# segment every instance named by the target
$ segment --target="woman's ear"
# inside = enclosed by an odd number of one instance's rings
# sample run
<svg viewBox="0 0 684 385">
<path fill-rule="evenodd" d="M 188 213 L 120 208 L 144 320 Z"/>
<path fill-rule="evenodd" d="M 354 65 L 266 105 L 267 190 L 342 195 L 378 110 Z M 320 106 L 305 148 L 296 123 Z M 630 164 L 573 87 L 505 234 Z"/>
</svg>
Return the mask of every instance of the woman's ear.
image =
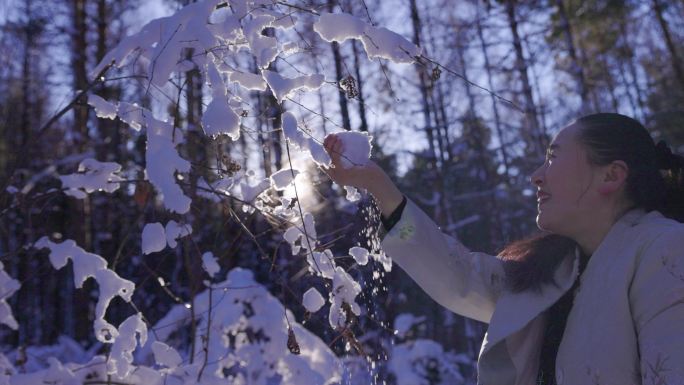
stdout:
<svg viewBox="0 0 684 385">
<path fill-rule="evenodd" d="M 629 169 L 625 162 L 621 160 L 615 160 L 608 165 L 604 166 L 602 178 L 598 191 L 603 195 L 610 195 L 624 186 L 629 173 Z"/>
</svg>

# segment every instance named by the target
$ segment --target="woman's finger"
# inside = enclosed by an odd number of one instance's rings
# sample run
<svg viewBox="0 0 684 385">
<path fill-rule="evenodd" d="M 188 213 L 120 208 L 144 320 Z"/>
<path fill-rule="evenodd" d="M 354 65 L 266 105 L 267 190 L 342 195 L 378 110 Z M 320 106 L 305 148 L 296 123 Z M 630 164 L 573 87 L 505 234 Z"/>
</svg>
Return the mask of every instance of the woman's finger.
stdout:
<svg viewBox="0 0 684 385">
<path fill-rule="evenodd" d="M 340 160 L 341 151 L 340 150 L 341 144 L 339 140 L 336 140 L 331 144 L 330 149 L 328 152 L 332 160 L 334 165 L 335 165 L 339 164 Z"/>
<path fill-rule="evenodd" d="M 336 140 L 333 148 L 334 148 L 333 154 L 337 157 L 338 161 L 340 157 L 343 152 L 343 145 L 342 141 L 338 140 Z"/>
</svg>

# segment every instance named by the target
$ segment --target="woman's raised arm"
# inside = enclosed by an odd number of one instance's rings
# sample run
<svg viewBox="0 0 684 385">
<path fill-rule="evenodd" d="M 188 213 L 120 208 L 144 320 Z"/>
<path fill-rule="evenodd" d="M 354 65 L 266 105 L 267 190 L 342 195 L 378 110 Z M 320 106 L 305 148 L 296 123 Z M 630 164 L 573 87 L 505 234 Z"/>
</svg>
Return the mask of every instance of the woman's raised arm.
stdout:
<svg viewBox="0 0 684 385">
<path fill-rule="evenodd" d="M 437 302 L 458 314 L 484 322 L 489 322 L 503 284 L 504 274 L 501 259 L 485 253 L 471 252 L 460 241 L 443 233 L 439 228 L 412 200 L 408 199 L 398 221 L 389 231 L 382 241 L 381 245 L 384 251 L 391 257 Z M 324 146 L 332 158 L 333 167 L 325 170 L 334 181 L 342 185 L 348 185 L 368 190 L 375 198 L 385 218 L 389 217 L 405 197 L 383 170 L 372 161 L 363 166 L 357 166 L 345 169 L 341 166 L 340 155 L 344 150 L 341 141 L 332 134 L 324 140 Z"/>
</svg>

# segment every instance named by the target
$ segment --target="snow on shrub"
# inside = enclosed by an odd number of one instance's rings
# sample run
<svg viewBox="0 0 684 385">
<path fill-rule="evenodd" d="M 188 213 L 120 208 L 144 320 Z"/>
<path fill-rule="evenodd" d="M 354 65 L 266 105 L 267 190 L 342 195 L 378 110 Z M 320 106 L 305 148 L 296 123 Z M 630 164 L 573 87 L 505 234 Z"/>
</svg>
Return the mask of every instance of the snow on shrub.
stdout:
<svg viewBox="0 0 684 385">
<path fill-rule="evenodd" d="M 473 366 L 472 360 L 464 354 L 457 355 L 450 352 L 445 352 L 440 344 L 434 341 L 425 339 L 418 339 L 393 346 L 389 363 L 389 369 L 395 376 L 397 385 L 451 385 L 464 384 L 465 380 L 461 374 L 460 365 Z"/>
<path fill-rule="evenodd" d="M 77 173 L 68 175 L 63 175 L 59 177 L 63 187 L 68 189 L 64 192 L 68 195 L 81 199 L 86 197 L 88 192 L 99 191 L 113 192 L 117 190 L 120 186 L 119 182 L 123 180 L 117 173 L 122 169 L 120 164 L 113 162 L 100 162 L 92 158 L 88 158 L 80 162 Z"/>
<path fill-rule="evenodd" d="M 130 303 L 135 285 L 107 268 L 106 260 L 77 246 L 71 239 L 57 244 L 43 237 L 33 246 L 50 249 L 49 258 L 55 270 L 65 266 L 69 258 L 73 264 L 75 285 L 78 289 L 91 276 L 100 286 L 93 327 L 97 341 L 108 344 L 110 355 L 93 357 L 87 364 L 63 363 L 52 356 L 47 367 L 30 374 L 17 374 L 5 358 L 0 354 L 1 376 L 12 373 L 12 384 L 46 383 L 73 384 L 107 379 L 136 384 L 226 383 L 237 384 L 331 384 L 341 381 L 340 362 L 324 343 L 296 322 L 293 315 L 255 281 L 249 271 L 233 268 L 224 282 L 211 286 L 194 298 L 193 305 L 176 305 L 149 333 L 142 314 L 133 314 L 116 328 L 103 318 L 111 300 L 117 296 Z M 151 21 L 136 33 L 125 38 L 92 70 L 92 77 L 112 67 L 142 64 L 148 90 L 162 89 L 173 75 L 196 69 L 209 88 L 211 97 L 202 113 L 201 127 L 210 139 L 238 140 L 250 105 L 240 97 L 250 91 L 269 92 L 281 105 L 281 122 L 286 145 L 306 156 L 311 165 L 330 166 L 331 160 L 315 133 L 299 127 L 298 118 L 287 109 L 289 98 L 329 85 L 323 75 L 314 73 L 291 76 L 267 69 L 281 54 L 298 50 L 296 43 L 264 34 L 266 27 L 287 31 L 300 22 L 291 12 L 284 13 L 270 0 L 200 0 L 184 7 L 172 15 Z M 192 164 L 181 156 L 188 127 L 176 127 L 170 116 L 154 116 L 165 108 L 144 108 L 133 101 L 109 100 L 90 94 L 87 101 L 99 118 L 119 119 L 145 138 L 144 175 L 156 191 L 164 208 L 180 217 L 179 222 L 145 224 L 142 234 L 143 255 L 175 246 L 180 237 L 191 236 L 194 218 L 190 214 L 191 199 L 184 190 Z M 283 235 L 295 256 L 304 251 L 311 274 L 325 280 L 330 304 L 329 323 L 334 330 L 345 326 L 350 316 L 362 314 L 356 299 L 362 288 L 336 261 L 330 248 L 321 251 L 313 214 L 288 208 L 294 197 L 282 197 L 280 206 L 270 211 L 290 223 Z M 360 40 L 369 58 L 383 58 L 399 63 L 411 63 L 421 50 L 397 33 L 370 25 L 350 15 L 322 13 L 312 28 L 326 41 Z M 198 179 L 198 195 L 216 202 L 231 196 L 244 202 L 243 210 L 266 209 L 259 197 L 270 188 L 276 190 L 289 186 L 294 180 L 287 169 L 268 178 L 249 171 Z M 80 163 L 78 173 L 60 177 L 67 194 L 80 198 L 96 190 L 115 191 L 121 181 L 121 165 L 88 159 Z M 363 132 L 339 133 L 345 142 L 344 167 L 365 164 L 370 155 L 372 137 Z M 198 324 L 193 352 L 184 351 L 184 341 L 172 341 L 172 332 L 186 326 L 192 312 Z M 0 284 L 7 289 L 0 301 L 0 322 L 17 327 L 5 300 L 19 285 L 1 271 Z M 383 253 L 368 253 L 359 248 L 349 252 L 361 266 L 371 257 L 389 269 L 392 261 Z M 229 65 L 239 53 L 252 53 L 257 70 Z M 221 270 L 211 253 L 202 255 L 203 267 L 212 278 Z M 318 311 L 325 301 L 319 292 L 308 291 L 308 310 Z M 348 200 L 359 199 L 358 190 L 347 188 Z M 177 354 L 170 347 L 177 342 Z M 190 365 L 189 354 L 196 358 Z"/>
<path fill-rule="evenodd" d="M 5 272 L 3 263 L 1 261 L 0 264 L 0 323 L 4 324 L 15 330 L 19 328 L 16 320 L 13 315 L 10 307 L 6 300 L 10 297 L 20 288 L 21 284 L 16 280 L 12 278 Z"/>
<path fill-rule="evenodd" d="M 365 265 L 368 263 L 369 251 L 366 249 L 362 247 L 355 246 L 349 249 L 349 253 L 359 265 Z"/>
<path fill-rule="evenodd" d="M 262 286 L 255 281 L 251 272 L 241 268 L 235 268 L 228 272 L 226 279 L 213 285 L 196 296 L 193 302 L 196 321 L 198 323 L 196 341 L 206 341 L 206 345 L 197 342 L 194 352 L 181 351 L 184 358 L 193 353 L 197 357 L 207 356 L 205 372 L 207 377 L 228 378 L 231 384 L 335 384 L 341 381 L 341 363 L 324 342 L 296 322 L 292 313 L 288 310 Z M 152 363 L 158 354 L 154 352 L 153 346 L 157 338 L 168 344 L 176 343 L 179 347 L 188 346 L 181 341 L 174 341 L 170 338 L 176 331 L 189 327 L 191 310 L 182 305 L 176 305 L 151 328 L 157 330 L 154 336 L 150 333 L 148 342 L 136 355 L 140 362 Z M 287 344 L 290 328 L 294 334 L 300 350 L 300 354 L 294 354 L 288 349 Z"/>
<path fill-rule="evenodd" d="M 220 266 L 212 252 L 205 252 L 202 256 L 202 267 L 212 279 L 220 270 Z"/>
<path fill-rule="evenodd" d="M 308 311 L 314 313 L 316 312 L 325 304 L 325 300 L 318 290 L 312 287 L 305 292 L 303 296 L 303 304 Z"/>
<path fill-rule="evenodd" d="M 119 334 L 113 344 L 109 359 L 99 354 L 86 362 L 64 363 L 53 356 L 48 359 L 48 366 L 37 367 L 35 363 L 31 374 L 19 374 L 4 355 L 0 355 L 0 367 L 11 373 L 11 384 L 22 385 L 52 382 L 59 385 L 82 384 L 87 379 L 91 381 L 106 380 L 109 374 L 112 381 L 147 385 L 166 384 L 170 385 L 193 384 L 207 385 L 231 383 L 235 384 L 329 385 L 341 383 L 343 368 L 341 362 L 323 341 L 296 322 L 292 313 L 287 309 L 261 285 L 255 281 L 250 271 L 236 267 L 227 274 L 227 278 L 198 294 L 194 300 L 195 320 L 198 324 L 195 351 L 191 352 L 182 349 L 190 345 L 173 339 L 179 330 L 189 328 L 191 310 L 183 305 L 175 306 L 151 328 L 155 333 L 149 333 L 139 314 L 134 314 L 119 325 Z M 286 346 L 290 332 L 295 336 L 300 354 L 293 354 Z M 190 354 L 207 359 L 197 360 L 191 365 L 188 358 Z M 64 353 L 57 355 L 62 359 L 73 359 Z M 180 345 L 179 350 L 171 346 L 174 342 Z M 212 304 L 210 312 L 210 296 Z"/>
<path fill-rule="evenodd" d="M 285 190 L 290 184 L 292 184 L 297 175 L 300 173 L 298 170 L 288 168 L 286 169 L 282 169 L 274 173 L 270 176 L 271 184 L 273 188 L 279 191 Z"/>
<path fill-rule="evenodd" d="M 127 302 L 130 302 L 135 286 L 133 282 L 121 278 L 114 271 L 107 269 L 107 263 L 105 259 L 98 255 L 88 252 L 77 246 L 74 240 L 66 240 L 61 243 L 53 243 L 46 237 L 42 237 L 33 245 L 39 249 L 46 248 L 50 249 L 49 259 L 54 269 L 60 269 L 65 266 L 68 260 L 72 261 L 75 287 L 81 288 L 86 279 L 93 277 L 99 285 L 99 298 L 96 306 L 94 328 L 96 338 L 102 343 L 113 343 L 119 333 L 118 329 L 105 320 L 104 316 L 111 300 L 117 295 Z"/>
<path fill-rule="evenodd" d="M 415 326 L 425 321 L 425 317 L 416 317 L 409 313 L 402 313 L 396 317 L 394 321 L 394 325 L 395 335 L 400 338 L 405 338 L 410 330 Z"/>
</svg>

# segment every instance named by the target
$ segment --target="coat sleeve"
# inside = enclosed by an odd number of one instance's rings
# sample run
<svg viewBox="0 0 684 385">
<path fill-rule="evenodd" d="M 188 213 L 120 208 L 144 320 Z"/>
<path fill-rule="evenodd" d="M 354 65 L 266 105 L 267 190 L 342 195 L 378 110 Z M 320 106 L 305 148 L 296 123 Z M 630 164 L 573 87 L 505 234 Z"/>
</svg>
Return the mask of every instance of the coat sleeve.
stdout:
<svg viewBox="0 0 684 385">
<path fill-rule="evenodd" d="M 639 260 L 630 289 L 630 299 L 638 340 L 642 381 L 643 385 L 658 384 L 677 384 L 684 383 L 684 224 L 677 224 L 662 234 L 644 249 Z"/>
<path fill-rule="evenodd" d="M 501 260 L 494 256 L 483 253 L 470 251 L 456 239 L 445 234 L 438 227 L 412 200 L 408 199 L 400 219 L 385 236 L 381 243 L 382 249 L 408 273 L 421 288 L 437 302 L 456 313 L 488 324 L 492 316 L 498 296 L 502 288 L 504 273 Z"/>
</svg>

